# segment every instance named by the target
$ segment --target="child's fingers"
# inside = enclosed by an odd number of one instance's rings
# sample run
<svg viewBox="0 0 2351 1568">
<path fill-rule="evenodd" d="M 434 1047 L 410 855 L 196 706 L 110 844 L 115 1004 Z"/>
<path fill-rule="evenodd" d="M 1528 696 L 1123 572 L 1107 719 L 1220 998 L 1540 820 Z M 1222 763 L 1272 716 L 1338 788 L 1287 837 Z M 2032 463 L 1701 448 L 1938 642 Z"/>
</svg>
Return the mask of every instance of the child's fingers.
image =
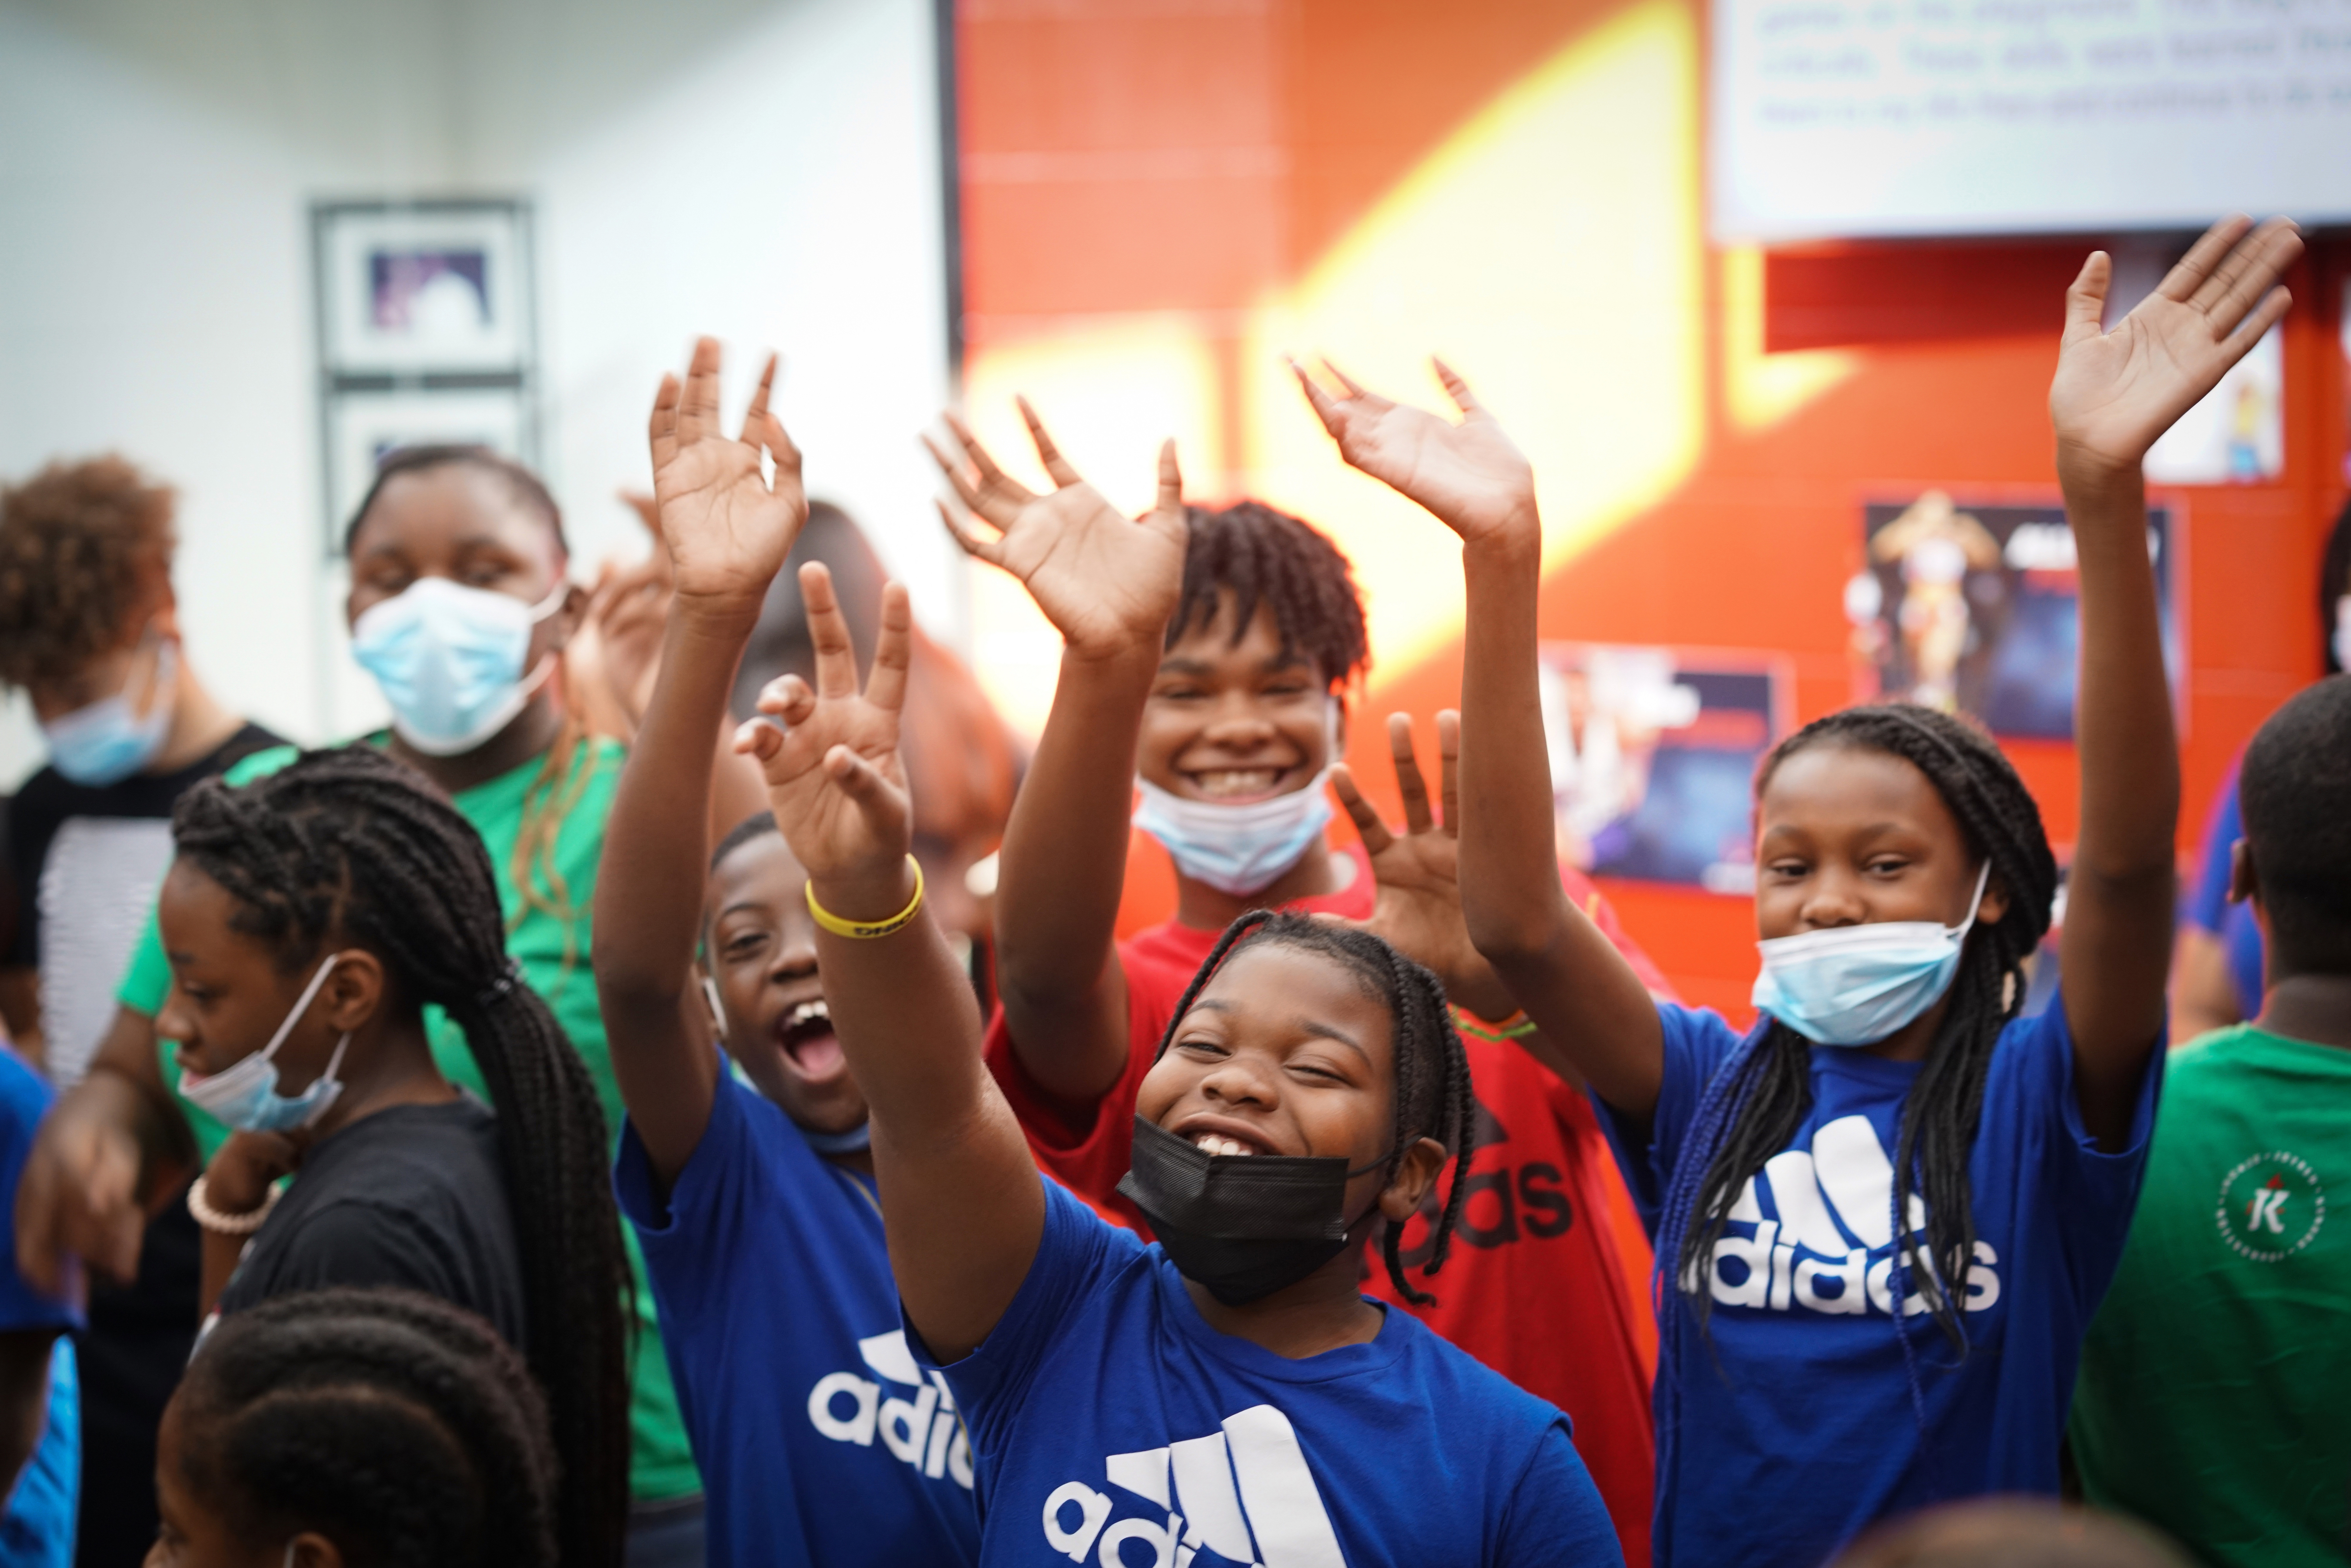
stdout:
<svg viewBox="0 0 2351 1568">
<path fill-rule="evenodd" d="M 2241 213 L 2221 219 L 2206 231 L 2158 285 L 2157 294 L 2178 302 L 2188 302 L 2197 294 L 2220 262 L 2252 227 L 2251 220 Z"/>
<path fill-rule="evenodd" d="M 761 441 L 774 459 L 778 483 L 785 474 L 798 475 L 802 466 L 802 455 L 777 416 L 770 412 L 763 412 Z"/>
<path fill-rule="evenodd" d="M 737 725 L 731 747 L 736 753 L 748 756 L 763 764 L 776 755 L 782 746 L 785 737 L 783 730 L 766 718 L 754 718 Z"/>
<path fill-rule="evenodd" d="M 1158 455 L 1158 490 L 1156 506 L 1157 510 L 1171 511 L 1181 508 L 1183 484 L 1175 440 L 1170 438 L 1164 441 Z"/>
<path fill-rule="evenodd" d="M 2092 252 L 2066 293 L 2066 317 L 2061 342 L 2064 345 L 2102 335 L 2105 303 L 2110 284 L 2112 265 L 2109 254 L 2102 250 Z"/>
<path fill-rule="evenodd" d="M 970 556 L 998 566 L 1002 566 L 1002 552 L 1000 541 L 991 541 L 966 529 L 957 520 L 945 500 L 935 500 L 944 525 L 961 548 Z"/>
<path fill-rule="evenodd" d="M 857 694 L 857 671 L 852 639 L 827 568 L 820 562 L 810 562 L 801 566 L 799 576 L 815 661 L 817 692 L 822 698 L 846 698 Z"/>
<path fill-rule="evenodd" d="M 756 446 L 762 443 L 768 435 L 768 406 L 778 363 L 778 356 L 771 351 L 757 384 L 742 426 L 740 439 L 744 444 Z"/>
<path fill-rule="evenodd" d="M 2283 218 L 2270 221 L 2224 263 L 2225 284 L 2206 311 L 2219 336 L 2224 336 L 2267 303 L 2281 274 L 2301 252 L 2300 235 Z"/>
<path fill-rule="evenodd" d="M 1484 410 L 1465 380 L 1440 358 L 1432 355 L 1430 363 L 1450 399 L 1464 416 L 1473 416 Z"/>
<path fill-rule="evenodd" d="M 1394 843 L 1395 837 L 1377 812 L 1363 795 L 1347 765 L 1343 763 L 1332 767 L 1330 783 L 1357 829 L 1368 855 L 1378 856 Z"/>
<path fill-rule="evenodd" d="M 1364 389 L 1336 366 L 1326 354 L 1322 358 L 1322 364 L 1325 372 L 1337 381 L 1346 391 L 1350 399 L 1358 399 L 1365 396 Z"/>
<path fill-rule="evenodd" d="M 834 745 L 823 759 L 827 774 L 858 807 L 877 837 L 891 840 L 903 840 L 907 804 L 904 793 L 892 783 L 873 763 L 846 745 Z"/>
<path fill-rule="evenodd" d="M 872 668 L 866 686 L 866 701 L 876 707 L 893 713 L 903 706 L 911 659 L 911 613 L 907 589 L 902 583 L 887 582 L 883 588 L 881 622 Z"/>
<path fill-rule="evenodd" d="M 775 719 L 787 725 L 804 722 L 813 714 L 817 701 L 814 691 L 802 678 L 796 674 L 787 674 L 769 681 L 762 690 L 755 704 L 756 712 Z"/>
<path fill-rule="evenodd" d="M 1440 796 L 1443 827 L 1447 833 L 1458 836 L 1458 765 L 1460 733 L 1460 716 L 1458 711 L 1447 709 L 1437 712 L 1437 722 L 1440 760 Z"/>
<path fill-rule="evenodd" d="M 676 433 L 680 389 L 677 378 L 665 372 L 662 378 L 649 419 L 648 434 L 653 463 L 657 472 L 674 458 L 677 448 Z M 653 518 L 648 516 L 648 526 L 658 532 Z"/>
<path fill-rule="evenodd" d="M 2290 307 L 2292 302 L 2289 291 L 2282 286 L 2273 288 L 2259 306 L 2221 345 L 2221 353 L 2231 366 L 2248 354 L 2263 335 L 2279 321 Z"/>
<path fill-rule="evenodd" d="M 717 340 L 707 336 L 698 338 L 691 360 L 680 405 L 678 437 L 681 445 L 689 445 L 717 433 L 717 423 L 721 352 Z"/>
<path fill-rule="evenodd" d="M 1292 371 L 1310 404 L 1328 432 L 1335 436 L 1338 432 L 1339 413 L 1336 402 L 1296 358 L 1285 356 L 1285 361 Z"/>
<path fill-rule="evenodd" d="M 951 462 L 933 446 L 933 455 L 938 460 L 943 472 L 963 504 L 975 514 L 985 515 L 982 490 L 966 475 L 960 465 Z M 925 445 L 930 445 L 928 438 L 925 437 Z"/>
<path fill-rule="evenodd" d="M 1426 782 L 1416 762 L 1409 714 L 1399 712 L 1387 716 L 1387 734 L 1395 770 L 1405 810 L 1407 833 L 1415 834 L 1426 833 L 1433 826 Z"/>
<path fill-rule="evenodd" d="M 1004 473 L 983 445 L 956 414 L 947 410 L 942 417 L 962 447 L 966 457 L 978 476 L 982 488 L 1004 488 L 1026 499 L 1031 493 Z"/>
<path fill-rule="evenodd" d="M 1016 405 L 1025 422 L 1042 465 L 1057 486 L 1065 487 L 1081 483 L 1081 478 L 1059 451 L 1036 411 L 1024 397 L 1016 397 Z"/>
</svg>

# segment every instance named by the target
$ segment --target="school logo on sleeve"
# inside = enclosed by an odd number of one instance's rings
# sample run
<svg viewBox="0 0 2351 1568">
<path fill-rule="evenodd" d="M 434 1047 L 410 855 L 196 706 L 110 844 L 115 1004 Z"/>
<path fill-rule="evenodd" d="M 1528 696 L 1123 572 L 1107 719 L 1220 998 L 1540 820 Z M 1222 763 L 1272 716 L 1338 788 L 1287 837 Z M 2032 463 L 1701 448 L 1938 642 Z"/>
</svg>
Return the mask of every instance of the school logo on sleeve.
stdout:
<svg viewBox="0 0 2351 1568">
<path fill-rule="evenodd" d="M 1347 1568 L 1327 1511 L 1289 1417 L 1270 1405 L 1258 1405 L 1224 1418 L 1217 1431 L 1154 1449 L 1106 1456 L 1103 1490 L 1077 1480 L 1057 1488 L 1044 1501 L 1041 1522 L 1048 1545 L 1075 1563 L 1097 1563 L 1103 1568 L 1205 1568 L 1229 1563 L 1240 1568 Z M 1137 1500 L 1150 1508 L 1137 1515 Z"/>
<path fill-rule="evenodd" d="M 859 1340 L 860 1357 L 877 1377 L 870 1378 L 855 1371 L 834 1371 L 818 1381 L 808 1397 L 808 1416 L 818 1433 L 830 1439 L 871 1448 L 877 1438 L 891 1455 L 929 1479 L 946 1477 L 967 1491 L 974 1486 L 974 1466 L 967 1438 L 943 1376 L 934 1371 L 926 1378 L 906 1344 L 903 1329 Z M 906 1391 L 884 1397 L 892 1384 Z"/>
<path fill-rule="evenodd" d="M 1830 1121 L 1815 1130 L 1810 1148 L 1787 1148 L 1767 1160 L 1760 1175 L 1749 1179 L 1726 1217 L 1748 1231 L 1727 1231 L 1714 1246 L 1704 1283 L 1718 1304 L 1786 1313 L 1800 1309 L 1828 1315 L 1893 1314 L 1893 1164 L 1866 1116 L 1852 1115 Z M 1998 1254 L 1988 1241 L 1976 1241 L 1961 1307 L 1969 1313 L 1987 1311 L 1998 1302 L 2001 1289 Z M 1927 1223 L 1925 1206 L 1914 1191 L 1907 1218 L 1911 1233 L 1923 1236 Z M 1930 1308 L 1916 1290 L 1906 1293 L 1902 1307 L 1905 1316 L 1925 1314 Z M 1772 1215 L 1763 1212 L 1764 1197 L 1771 1199 Z"/>
<path fill-rule="evenodd" d="M 2305 1248 L 2318 1235 L 2325 1216 L 2325 1193 L 2311 1163 L 2290 1152 L 2276 1149 L 2252 1156 L 2230 1170 L 2220 1186 L 2215 1220 L 2223 1241 L 2241 1255 L 2259 1262 L 2277 1262 Z"/>
</svg>

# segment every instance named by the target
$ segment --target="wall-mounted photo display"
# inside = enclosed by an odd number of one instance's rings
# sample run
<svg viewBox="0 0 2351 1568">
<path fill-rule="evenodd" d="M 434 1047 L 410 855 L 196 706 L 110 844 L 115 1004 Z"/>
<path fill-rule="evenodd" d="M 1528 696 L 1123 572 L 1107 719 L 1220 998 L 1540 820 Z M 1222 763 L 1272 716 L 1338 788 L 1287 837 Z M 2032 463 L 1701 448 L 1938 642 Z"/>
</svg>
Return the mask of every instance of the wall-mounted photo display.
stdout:
<svg viewBox="0 0 2351 1568">
<path fill-rule="evenodd" d="M 322 494 L 328 553 L 340 551 L 342 534 L 383 457 L 399 447 L 429 443 L 479 443 L 529 463 L 538 461 L 536 329 L 528 207 L 519 200 L 469 197 L 447 200 L 326 202 L 313 205 L 313 254 L 319 368 Z"/>
<path fill-rule="evenodd" d="M 1865 507 L 1863 567 L 1847 583 L 1844 595 L 1858 700 L 1905 700 L 1976 716 L 1997 736 L 2066 740 L 2074 738 L 2079 636 L 2075 545 L 2062 505 L 1960 504 L 1946 491 L 1929 490 L 1908 502 L 1873 504 Z M 2177 691 L 2181 663 L 2175 601 L 2176 529 L 2169 506 L 2150 505 L 2147 535 L 2168 662 Z"/>
<path fill-rule="evenodd" d="M 390 205 L 351 202 L 325 205 L 318 211 L 324 358 L 340 371 L 509 369 L 530 358 L 531 310 L 528 222 L 519 202 L 450 202 Z"/>
<path fill-rule="evenodd" d="M 401 448 L 441 444 L 479 445 L 525 462 L 522 410 L 511 390 L 423 392 L 402 391 L 350 393 L 333 400 L 329 415 L 329 467 L 337 483 L 330 508 L 338 538 L 355 515 L 382 459 Z"/>
<path fill-rule="evenodd" d="M 1541 696 L 1554 795 L 1558 850 L 1562 857 L 1589 873 L 1698 887 L 1726 894 L 1749 894 L 1754 877 L 1750 793 L 1755 768 L 1789 725 L 1792 682 L 1785 658 L 1769 653 L 1548 642 L 1541 649 Z"/>
</svg>

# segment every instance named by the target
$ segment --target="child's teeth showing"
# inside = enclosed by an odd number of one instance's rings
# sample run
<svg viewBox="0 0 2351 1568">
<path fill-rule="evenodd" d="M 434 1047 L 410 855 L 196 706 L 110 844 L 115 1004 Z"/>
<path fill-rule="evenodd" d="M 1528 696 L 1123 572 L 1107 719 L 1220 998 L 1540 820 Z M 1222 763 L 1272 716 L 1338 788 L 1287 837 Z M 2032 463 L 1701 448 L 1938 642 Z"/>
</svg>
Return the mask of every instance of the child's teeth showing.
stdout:
<svg viewBox="0 0 2351 1568">
<path fill-rule="evenodd" d="M 1196 1138 L 1196 1146 L 1211 1156 L 1238 1157 L 1250 1155 L 1253 1151 L 1247 1146 L 1236 1140 L 1211 1133 L 1203 1133 Z"/>
<path fill-rule="evenodd" d="M 1271 788 L 1280 775 L 1278 770 L 1269 769 L 1207 771 L 1196 776 L 1202 794 L 1211 796 L 1226 796 L 1261 793 Z"/>
</svg>

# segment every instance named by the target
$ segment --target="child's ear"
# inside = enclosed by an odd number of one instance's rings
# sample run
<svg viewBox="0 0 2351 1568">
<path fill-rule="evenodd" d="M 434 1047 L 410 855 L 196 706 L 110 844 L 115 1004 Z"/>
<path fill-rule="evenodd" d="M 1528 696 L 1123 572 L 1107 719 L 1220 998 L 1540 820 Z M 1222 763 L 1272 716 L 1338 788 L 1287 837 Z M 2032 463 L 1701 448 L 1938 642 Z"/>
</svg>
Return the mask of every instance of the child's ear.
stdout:
<svg viewBox="0 0 2351 1568">
<path fill-rule="evenodd" d="M 1978 913 L 1979 923 L 1987 926 L 1997 924 L 2004 916 L 2010 906 L 2009 893 L 2001 878 L 1996 873 L 1988 877 Z"/>
<path fill-rule="evenodd" d="M 2257 872 L 2248 841 L 2240 837 L 2232 845 L 2231 854 L 2231 867 L 2227 895 L 2229 901 L 2257 904 L 2260 897 Z"/>
<path fill-rule="evenodd" d="M 565 599 L 548 619 L 546 652 L 559 652 L 576 636 L 584 619 L 590 598 L 586 589 L 575 583 L 568 585 Z"/>
<path fill-rule="evenodd" d="M 372 953 L 361 949 L 344 949 L 322 988 L 326 1021 L 331 1028 L 350 1033 L 360 1028 L 377 1012 L 388 986 L 388 976 L 380 960 Z"/>
<path fill-rule="evenodd" d="M 1416 1139 L 1400 1157 L 1395 1172 L 1379 1198 L 1380 1211 L 1393 1224 L 1403 1225 L 1416 1214 L 1437 1181 L 1448 1158 L 1443 1145 L 1431 1138 Z"/>
</svg>

